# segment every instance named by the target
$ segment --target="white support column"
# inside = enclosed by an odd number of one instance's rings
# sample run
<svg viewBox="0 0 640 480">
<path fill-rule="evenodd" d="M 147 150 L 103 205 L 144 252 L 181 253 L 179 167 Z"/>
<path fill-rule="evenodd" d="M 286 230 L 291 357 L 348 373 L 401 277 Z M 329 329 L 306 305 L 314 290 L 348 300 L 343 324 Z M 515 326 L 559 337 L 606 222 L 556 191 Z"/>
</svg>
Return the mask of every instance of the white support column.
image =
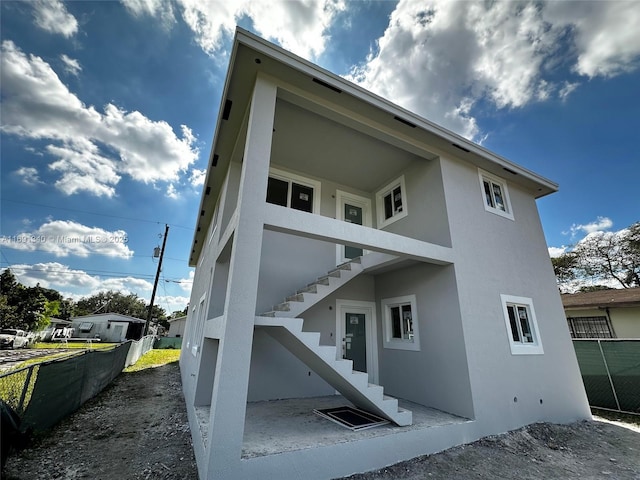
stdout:
<svg viewBox="0 0 640 480">
<path fill-rule="evenodd" d="M 207 444 L 207 479 L 219 478 L 232 479 L 239 475 L 243 438 L 253 336 L 264 221 L 264 212 L 276 99 L 276 86 L 258 75 L 253 91 L 239 192 L 237 211 L 238 215 L 232 250 L 226 299 L 226 305 L 214 382 Z"/>
</svg>

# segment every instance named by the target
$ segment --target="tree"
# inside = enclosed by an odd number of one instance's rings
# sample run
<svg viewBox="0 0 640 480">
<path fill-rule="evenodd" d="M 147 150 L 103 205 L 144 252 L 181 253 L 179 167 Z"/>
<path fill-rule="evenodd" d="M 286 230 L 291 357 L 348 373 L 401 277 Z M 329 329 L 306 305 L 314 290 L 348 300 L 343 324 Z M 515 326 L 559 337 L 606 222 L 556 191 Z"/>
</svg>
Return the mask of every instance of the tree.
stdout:
<svg viewBox="0 0 640 480">
<path fill-rule="evenodd" d="M 567 289 L 572 286 L 580 287 L 587 283 L 596 286 L 604 286 L 613 282 L 623 288 L 640 287 L 640 221 L 618 232 L 594 232 L 589 234 L 570 251 L 552 260 L 556 276 L 561 289 Z"/>
<path fill-rule="evenodd" d="M 146 320 L 148 316 L 148 305 L 144 301 L 135 294 L 125 294 L 115 291 L 106 291 L 87 297 L 81 299 L 76 303 L 75 314 L 78 316 L 100 313 L 116 313 Z M 154 305 L 152 311 L 152 318 L 156 318 L 160 321 L 166 320 L 166 312 L 161 307 Z"/>
</svg>

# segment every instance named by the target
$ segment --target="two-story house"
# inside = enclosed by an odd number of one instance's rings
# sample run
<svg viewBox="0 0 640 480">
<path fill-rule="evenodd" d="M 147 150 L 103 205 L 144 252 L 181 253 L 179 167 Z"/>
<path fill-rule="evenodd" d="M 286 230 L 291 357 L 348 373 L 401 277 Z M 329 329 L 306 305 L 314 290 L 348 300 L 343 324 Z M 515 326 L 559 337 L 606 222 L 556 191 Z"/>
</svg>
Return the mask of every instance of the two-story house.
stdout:
<svg viewBox="0 0 640 480">
<path fill-rule="evenodd" d="M 190 257 L 196 269 L 181 359 L 183 385 L 200 477 L 211 479 L 327 479 L 379 467 L 541 421 L 566 422 L 591 417 L 537 211 L 536 199 L 555 192 L 558 185 L 239 28 L 235 36 Z M 350 405 L 390 422 L 371 429 L 347 429 L 313 413 L 317 410 Z"/>
</svg>

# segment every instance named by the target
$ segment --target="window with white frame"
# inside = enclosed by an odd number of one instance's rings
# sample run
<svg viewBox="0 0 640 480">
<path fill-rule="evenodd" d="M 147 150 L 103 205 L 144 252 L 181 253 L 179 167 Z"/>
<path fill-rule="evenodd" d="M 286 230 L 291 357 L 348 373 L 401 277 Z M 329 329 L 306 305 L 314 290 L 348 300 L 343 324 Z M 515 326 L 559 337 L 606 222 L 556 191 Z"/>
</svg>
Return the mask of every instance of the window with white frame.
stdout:
<svg viewBox="0 0 640 480">
<path fill-rule="evenodd" d="M 505 295 L 501 295 L 504 318 L 512 354 L 544 354 L 532 300 L 530 298 Z"/>
<path fill-rule="evenodd" d="M 311 213 L 318 213 L 320 202 L 320 182 L 297 175 L 272 168 L 269 174 L 267 189 L 267 196 L 266 201 L 269 203 L 286 207 Z"/>
<path fill-rule="evenodd" d="M 502 179 L 479 169 L 479 174 L 480 182 L 485 209 L 489 212 L 514 220 L 513 213 L 511 207 L 509 195 L 506 182 Z"/>
<path fill-rule="evenodd" d="M 385 299 L 381 300 L 384 332 L 384 348 L 420 351 L 420 347 L 418 329 L 418 323 L 416 301 L 416 295 L 409 295 Z"/>
<path fill-rule="evenodd" d="M 378 228 L 382 228 L 408 215 L 407 206 L 406 191 L 404 175 L 380 189 L 376 194 L 376 208 L 377 212 Z"/>
<path fill-rule="evenodd" d="M 194 315 L 195 324 L 192 330 L 191 343 L 191 351 L 194 356 L 201 350 L 200 346 L 204 340 L 204 325 L 206 317 L 205 305 L 206 293 L 201 298 L 198 305 Z"/>
</svg>

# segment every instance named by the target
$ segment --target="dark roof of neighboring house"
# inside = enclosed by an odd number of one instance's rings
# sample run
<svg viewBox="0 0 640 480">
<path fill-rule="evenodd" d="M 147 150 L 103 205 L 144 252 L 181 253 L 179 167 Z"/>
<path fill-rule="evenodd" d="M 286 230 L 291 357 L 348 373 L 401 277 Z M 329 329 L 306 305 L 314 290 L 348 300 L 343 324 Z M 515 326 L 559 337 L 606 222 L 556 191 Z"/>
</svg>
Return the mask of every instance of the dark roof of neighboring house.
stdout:
<svg viewBox="0 0 640 480">
<path fill-rule="evenodd" d="M 590 292 L 584 292 L 572 294 L 565 294 L 561 295 L 564 308 L 587 308 L 610 307 L 629 307 L 640 306 L 640 287 L 638 288 L 622 289 L 602 290 Z"/>
</svg>

